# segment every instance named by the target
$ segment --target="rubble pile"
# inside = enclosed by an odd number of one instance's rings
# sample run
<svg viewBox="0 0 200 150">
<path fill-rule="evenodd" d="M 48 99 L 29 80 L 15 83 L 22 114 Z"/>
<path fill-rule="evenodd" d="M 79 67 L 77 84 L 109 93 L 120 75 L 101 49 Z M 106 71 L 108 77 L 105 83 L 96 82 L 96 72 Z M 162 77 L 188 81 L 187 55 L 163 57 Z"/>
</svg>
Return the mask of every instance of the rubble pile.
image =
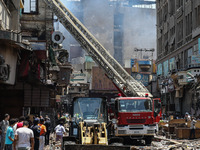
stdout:
<svg viewBox="0 0 200 150">
<path fill-rule="evenodd" d="M 200 149 L 200 143 L 199 139 L 197 142 L 196 140 L 190 141 L 192 140 L 176 141 L 175 144 L 173 139 L 173 141 L 167 140 L 168 141 L 164 140 L 159 141 L 161 142 L 155 141 L 153 141 L 151 145 L 151 150 L 153 149 L 154 150 L 196 150 Z"/>
</svg>

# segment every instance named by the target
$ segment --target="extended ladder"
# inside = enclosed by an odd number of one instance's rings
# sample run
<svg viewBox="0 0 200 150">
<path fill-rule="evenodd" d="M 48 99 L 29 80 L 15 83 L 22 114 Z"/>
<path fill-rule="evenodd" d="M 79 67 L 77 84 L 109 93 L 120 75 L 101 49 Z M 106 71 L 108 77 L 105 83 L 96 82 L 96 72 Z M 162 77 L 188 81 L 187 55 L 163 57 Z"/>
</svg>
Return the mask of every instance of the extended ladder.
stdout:
<svg viewBox="0 0 200 150">
<path fill-rule="evenodd" d="M 152 96 L 147 89 L 142 83 L 137 81 L 124 70 L 124 69 L 110 54 L 97 40 L 86 28 L 59 0 L 44 0 L 48 6 L 55 14 L 58 18 L 62 24 L 71 34 L 87 52 L 93 59 L 95 62 L 103 68 L 107 75 L 114 83 L 124 95 L 128 97 L 131 96 L 135 96 L 144 97 L 147 92 L 151 98 Z"/>
</svg>

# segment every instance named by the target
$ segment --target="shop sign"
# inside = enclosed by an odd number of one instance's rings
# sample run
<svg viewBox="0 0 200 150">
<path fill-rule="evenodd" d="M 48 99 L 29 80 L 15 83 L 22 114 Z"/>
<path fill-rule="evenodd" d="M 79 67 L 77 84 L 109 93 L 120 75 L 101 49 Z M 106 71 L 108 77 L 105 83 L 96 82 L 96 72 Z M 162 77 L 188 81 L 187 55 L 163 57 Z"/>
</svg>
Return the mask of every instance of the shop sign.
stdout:
<svg viewBox="0 0 200 150">
<path fill-rule="evenodd" d="M 191 58 L 191 64 L 200 64 L 200 56 L 196 55 L 192 55 Z"/>
<path fill-rule="evenodd" d="M 73 83 L 87 83 L 87 74 L 86 73 L 76 72 L 72 74 L 71 77 L 70 82 Z"/>
</svg>

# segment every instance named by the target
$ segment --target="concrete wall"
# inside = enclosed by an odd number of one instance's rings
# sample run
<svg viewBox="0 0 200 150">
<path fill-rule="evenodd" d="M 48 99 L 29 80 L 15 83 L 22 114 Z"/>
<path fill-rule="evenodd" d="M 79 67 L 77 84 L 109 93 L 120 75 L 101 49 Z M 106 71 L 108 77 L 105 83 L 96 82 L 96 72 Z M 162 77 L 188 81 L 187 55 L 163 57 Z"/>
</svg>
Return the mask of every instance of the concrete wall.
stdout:
<svg viewBox="0 0 200 150">
<path fill-rule="evenodd" d="M 46 5 L 43 0 L 38 0 L 38 13 L 34 14 L 22 14 L 21 20 L 22 28 L 21 26 L 22 34 L 25 39 L 38 41 L 45 40 L 47 41 L 47 47 L 51 42 L 51 35 L 53 31 L 53 14 L 52 12 Z"/>
</svg>

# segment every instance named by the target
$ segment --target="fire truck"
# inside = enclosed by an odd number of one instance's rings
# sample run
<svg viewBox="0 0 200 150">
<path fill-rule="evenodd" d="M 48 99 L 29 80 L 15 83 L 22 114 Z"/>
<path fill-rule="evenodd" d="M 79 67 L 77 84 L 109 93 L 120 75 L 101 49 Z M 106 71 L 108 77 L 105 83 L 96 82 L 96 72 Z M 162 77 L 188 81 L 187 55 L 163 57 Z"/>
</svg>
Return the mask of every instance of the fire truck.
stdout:
<svg viewBox="0 0 200 150">
<path fill-rule="evenodd" d="M 149 139 L 145 142 L 149 144 L 154 134 L 156 123 L 159 119 L 160 115 L 160 100 L 152 99 L 152 95 L 142 83 L 137 81 L 130 75 L 126 71 L 98 41 L 87 29 L 59 0 L 44 0 L 49 8 L 53 11 L 61 23 L 77 41 L 88 54 L 105 72 L 107 76 L 116 86 L 123 97 L 119 97 L 115 99 L 115 118 L 111 120 L 114 124 L 114 137 L 128 137 L 132 138 L 141 137 Z M 128 110 L 128 107 L 132 107 L 132 110 Z M 139 109 L 140 104 L 142 108 L 140 111 Z"/>
<path fill-rule="evenodd" d="M 113 137 L 123 138 L 123 143 L 131 143 L 132 141 L 139 140 L 143 139 L 147 145 L 151 144 L 151 142 L 157 130 L 157 124 L 160 119 L 161 113 L 161 103 L 160 99 L 153 99 L 147 96 L 145 97 L 119 97 L 115 99 L 114 106 L 114 114 L 112 119 L 113 127 L 113 133 Z"/>
</svg>

